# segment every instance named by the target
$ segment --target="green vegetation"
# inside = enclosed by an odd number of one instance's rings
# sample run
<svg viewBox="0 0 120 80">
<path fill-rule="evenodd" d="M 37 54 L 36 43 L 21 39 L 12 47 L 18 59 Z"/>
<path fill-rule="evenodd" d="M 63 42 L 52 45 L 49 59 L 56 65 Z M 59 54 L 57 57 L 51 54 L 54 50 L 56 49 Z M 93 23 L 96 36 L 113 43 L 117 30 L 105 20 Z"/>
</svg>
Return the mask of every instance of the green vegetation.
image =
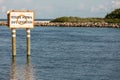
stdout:
<svg viewBox="0 0 120 80">
<path fill-rule="evenodd" d="M 52 22 L 70 22 L 74 23 L 72 22 L 77 23 L 91 22 L 96 23 L 97 22 L 101 22 L 114 23 L 120 23 L 120 9 L 115 9 L 115 10 L 105 16 L 105 18 L 85 18 L 75 17 L 69 16 L 71 17 L 65 17 L 67 16 L 57 18 L 51 21 Z"/>
<path fill-rule="evenodd" d="M 105 16 L 105 18 L 110 19 L 120 19 L 120 8 L 118 9 L 116 9 L 110 13 Z"/>
<path fill-rule="evenodd" d="M 110 23 L 120 23 L 120 19 L 108 19 L 104 18 L 105 22 Z"/>
<path fill-rule="evenodd" d="M 104 22 L 104 19 L 102 18 L 85 18 L 73 17 L 59 17 L 61 18 L 57 18 L 51 21 L 52 22 L 73 22 L 77 23 L 82 22 Z"/>
<path fill-rule="evenodd" d="M 105 21 L 109 23 L 120 23 L 120 8 L 118 9 L 116 9 L 110 13 L 105 16 Z"/>
</svg>

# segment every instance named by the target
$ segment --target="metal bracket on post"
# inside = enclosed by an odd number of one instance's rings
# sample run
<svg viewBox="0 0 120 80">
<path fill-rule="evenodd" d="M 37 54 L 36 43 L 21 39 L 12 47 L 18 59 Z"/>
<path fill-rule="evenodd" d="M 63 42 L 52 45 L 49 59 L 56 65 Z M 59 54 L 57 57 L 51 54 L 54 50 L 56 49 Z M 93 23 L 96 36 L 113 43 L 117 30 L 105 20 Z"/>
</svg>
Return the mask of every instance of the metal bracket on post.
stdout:
<svg viewBox="0 0 120 80">
<path fill-rule="evenodd" d="M 30 56 L 31 54 L 31 46 L 30 43 L 31 45 L 30 36 L 31 38 L 30 33 L 30 29 L 26 29 L 27 37 L 27 56 Z"/>
<path fill-rule="evenodd" d="M 12 29 L 12 56 L 15 57 L 16 55 L 16 29 Z"/>
</svg>

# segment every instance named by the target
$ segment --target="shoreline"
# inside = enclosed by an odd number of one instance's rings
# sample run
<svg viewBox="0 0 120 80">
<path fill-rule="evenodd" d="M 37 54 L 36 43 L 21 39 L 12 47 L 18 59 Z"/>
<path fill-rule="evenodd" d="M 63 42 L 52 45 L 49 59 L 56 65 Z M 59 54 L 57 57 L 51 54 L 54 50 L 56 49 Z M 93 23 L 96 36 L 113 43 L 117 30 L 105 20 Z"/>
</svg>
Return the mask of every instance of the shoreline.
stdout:
<svg viewBox="0 0 120 80">
<path fill-rule="evenodd" d="M 35 21 L 34 24 L 34 26 L 38 26 L 36 27 L 43 26 L 47 26 L 51 27 L 49 26 L 62 27 L 92 27 L 105 28 L 120 28 L 120 23 L 113 23 L 99 22 L 94 22 L 96 23 L 91 22 L 79 23 L 63 22 L 65 23 L 51 22 L 46 22 L 42 23 L 44 22 Z M 6 21 L 0 21 L 0 26 L 7 26 L 8 25 Z"/>
<path fill-rule="evenodd" d="M 78 23 L 69 23 L 71 22 L 60 23 L 56 22 L 44 23 L 35 22 L 35 26 L 50 26 L 63 27 L 93 27 L 106 28 L 120 28 L 120 23 L 113 23 L 99 22 L 94 23 L 92 22 Z"/>
</svg>

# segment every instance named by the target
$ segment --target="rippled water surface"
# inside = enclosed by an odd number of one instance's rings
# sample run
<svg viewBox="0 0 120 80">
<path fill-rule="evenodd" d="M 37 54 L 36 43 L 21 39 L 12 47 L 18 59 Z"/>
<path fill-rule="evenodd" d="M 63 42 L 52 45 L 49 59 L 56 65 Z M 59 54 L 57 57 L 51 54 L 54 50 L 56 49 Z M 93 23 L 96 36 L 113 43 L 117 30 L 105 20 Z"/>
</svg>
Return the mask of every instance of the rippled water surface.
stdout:
<svg viewBox="0 0 120 80">
<path fill-rule="evenodd" d="M 18 29 L 17 32 L 17 57 L 13 59 L 12 60 L 11 54 L 12 56 L 11 45 L 11 30 L 6 27 L 1 26 L 0 29 L 0 80 L 120 80 L 120 29 L 110 28 L 80 28 L 74 27 L 70 28 L 66 27 L 34 27 L 36 28 L 31 30 L 31 55 L 32 56 L 27 59 L 26 54 L 26 30 L 22 29 Z"/>
</svg>

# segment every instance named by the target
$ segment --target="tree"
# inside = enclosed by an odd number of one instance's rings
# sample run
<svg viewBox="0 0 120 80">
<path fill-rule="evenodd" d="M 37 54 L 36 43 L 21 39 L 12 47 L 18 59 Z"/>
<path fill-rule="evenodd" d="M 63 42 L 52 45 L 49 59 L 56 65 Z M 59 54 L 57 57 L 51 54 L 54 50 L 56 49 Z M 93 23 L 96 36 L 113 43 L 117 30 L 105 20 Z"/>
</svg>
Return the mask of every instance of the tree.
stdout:
<svg viewBox="0 0 120 80">
<path fill-rule="evenodd" d="M 120 8 L 118 9 L 116 9 L 110 13 L 105 16 L 105 18 L 110 19 L 120 19 Z"/>
</svg>

